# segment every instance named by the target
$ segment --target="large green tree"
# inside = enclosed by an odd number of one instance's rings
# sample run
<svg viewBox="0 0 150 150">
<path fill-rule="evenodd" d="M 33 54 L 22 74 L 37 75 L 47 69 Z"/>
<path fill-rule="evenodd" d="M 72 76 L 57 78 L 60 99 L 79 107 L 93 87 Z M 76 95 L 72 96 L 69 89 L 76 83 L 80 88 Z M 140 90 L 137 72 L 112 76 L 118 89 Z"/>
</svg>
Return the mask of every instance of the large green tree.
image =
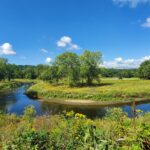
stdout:
<svg viewBox="0 0 150 150">
<path fill-rule="evenodd" d="M 85 82 L 89 85 L 91 85 L 94 79 L 98 79 L 99 71 L 99 66 L 102 61 L 102 54 L 99 52 L 92 52 L 88 50 L 85 50 L 83 54 L 80 56 L 81 68 L 81 77 L 87 81 Z"/>
<path fill-rule="evenodd" d="M 72 86 L 77 85 L 78 81 L 79 81 L 80 69 L 80 63 L 79 56 L 76 54 L 72 52 L 66 52 L 62 54 L 57 57 L 54 64 L 58 67 L 58 71 L 61 78 L 67 78 L 68 82 L 69 85 Z"/>
<path fill-rule="evenodd" d="M 139 77 L 143 79 L 150 79 L 150 60 L 147 60 L 141 64 L 139 70 Z"/>
</svg>

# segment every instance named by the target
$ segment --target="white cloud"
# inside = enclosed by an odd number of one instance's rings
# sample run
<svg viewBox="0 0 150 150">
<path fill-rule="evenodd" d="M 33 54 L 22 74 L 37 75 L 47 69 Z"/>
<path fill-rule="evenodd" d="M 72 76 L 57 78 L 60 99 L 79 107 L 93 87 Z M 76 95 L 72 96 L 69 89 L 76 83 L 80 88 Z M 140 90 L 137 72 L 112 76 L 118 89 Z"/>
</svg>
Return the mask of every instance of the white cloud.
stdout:
<svg viewBox="0 0 150 150">
<path fill-rule="evenodd" d="M 67 49 L 70 50 L 76 50 L 80 49 L 78 45 L 76 44 L 71 44 L 69 48 Z"/>
<path fill-rule="evenodd" d="M 150 28 L 150 17 L 146 19 L 146 22 L 142 24 L 143 27 Z"/>
<path fill-rule="evenodd" d="M 57 46 L 60 47 L 66 47 L 66 46 L 71 44 L 72 40 L 71 38 L 67 36 L 63 36 L 57 43 Z"/>
<path fill-rule="evenodd" d="M 117 57 L 119 58 L 115 58 L 116 63 L 117 62 L 121 62 L 123 60 L 122 57 Z"/>
<path fill-rule="evenodd" d="M 124 69 L 131 68 L 138 68 L 142 62 L 144 62 L 146 60 L 150 60 L 150 55 L 148 56 L 146 56 L 139 59 L 124 59 L 121 57 L 116 58 L 112 61 L 104 61 L 102 65 L 100 65 L 101 67 L 112 68 L 116 68 L 121 69 L 126 68 Z"/>
<path fill-rule="evenodd" d="M 47 52 L 49 51 L 43 48 L 40 50 L 45 53 L 49 53 Z"/>
<path fill-rule="evenodd" d="M 134 8 L 138 6 L 140 4 L 149 4 L 150 2 L 150 0 L 112 0 L 114 3 L 119 5 L 120 6 L 128 5 L 132 8 Z"/>
<path fill-rule="evenodd" d="M 9 43 L 2 43 L 4 44 L 0 45 L 0 54 L 3 55 L 15 55 L 16 53 L 13 49 L 11 44 Z"/>
<path fill-rule="evenodd" d="M 64 36 L 60 38 L 61 39 L 56 42 L 58 43 L 56 43 L 59 48 L 66 48 L 68 50 L 75 50 L 79 49 L 79 46 L 78 45 L 73 43 L 71 37 L 67 36 Z"/>
<path fill-rule="evenodd" d="M 49 58 L 46 58 L 45 62 L 48 63 L 52 62 L 52 58 L 48 57 Z"/>
</svg>

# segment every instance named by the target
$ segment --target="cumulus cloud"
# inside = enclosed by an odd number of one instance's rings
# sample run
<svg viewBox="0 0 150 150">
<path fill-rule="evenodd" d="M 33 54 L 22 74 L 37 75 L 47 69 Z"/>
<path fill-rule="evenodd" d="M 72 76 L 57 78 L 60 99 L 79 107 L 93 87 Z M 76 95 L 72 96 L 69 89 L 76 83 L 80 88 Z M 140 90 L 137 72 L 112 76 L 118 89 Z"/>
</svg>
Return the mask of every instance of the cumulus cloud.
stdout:
<svg viewBox="0 0 150 150">
<path fill-rule="evenodd" d="M 73 43 L 72 40 L 72 38 L 68 36 L 64 36 L 60 38 L 61 39 L 56 42 L 58 43 L 56 43 L 59 48 L 66 48 L 68 50 L 78 50 L 79 48 L 79 46 L 78 45 Z"/>
<path fill-rule="evenodd" d="M 0 54 L 3 55 L 15 55 L 16 53 L 13 49 L 11 44 L 9 43 L 2 43 L 4 44 L 0 45 Z"/>
<path fill-rule="evenodd" d="M 143 27 L 150 28 L 150 17 L 146 19 L 145 23 L 142 24 Z"/>
<path fill-rule="evenodd" d="M 57 42 L 57 46 L 60 47 L 66 47 L 66 46 L 71 44 L 72 43 L 72 39 L 71 38 L 67 36 L 64 36 Z"/>
<path fill-rule="evenodd" d="M 52 58 L 48 57 L 49 58 L 46 58 L 45 62 L 47 63 L 51 63 L 52 62 Z"/>
<path fill-rule="evenodd" d="M 120 6 L 128 5 L 132 8 L 134 8 L 138 6 L 140 4 L 149 4 L 150 2 L 150 0 L 112 0 L 114 3 L 119 5 Z"/>
<path fill-rule="evenodd" d="M 116 63 L 117 62 L 121 62 L 123 60 L 122 57 L 117 57 L 119 58 L 115 58 Z"/>
<path fill-rule="evenodd" d="M 40 50 L 44 53 L 48 53 L 48 50 L 47 50 L 43 48 Z"/>
<path fill-rule="evenodd" d="M 138 68 L 142 62 L 144 62 L 146 60 L 150 60 L 150 55 L 148 56 L 146 56 L 139 59 L 124 59 L 121 57 L 116 58 L 112 61 L 104 61 L 102 65 L 99 66 L 103 67 L 110 68 L 127 69 Z"/>
</svg>

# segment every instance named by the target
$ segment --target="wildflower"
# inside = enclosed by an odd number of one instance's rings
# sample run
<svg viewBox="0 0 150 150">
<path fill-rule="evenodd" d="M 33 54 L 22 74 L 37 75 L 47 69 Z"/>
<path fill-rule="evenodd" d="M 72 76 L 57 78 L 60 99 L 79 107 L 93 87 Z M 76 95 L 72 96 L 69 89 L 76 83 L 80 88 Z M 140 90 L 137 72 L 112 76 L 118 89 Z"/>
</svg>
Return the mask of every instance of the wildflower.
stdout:
<svg viewBox="0 0 150 150">
<path fill-rule="evenodd" d="M 82 114 L 78 113 L 76 113 L 75 116 L 75 118 L 84 119 L 86 118 L 86 116 Z"/>
</svg>

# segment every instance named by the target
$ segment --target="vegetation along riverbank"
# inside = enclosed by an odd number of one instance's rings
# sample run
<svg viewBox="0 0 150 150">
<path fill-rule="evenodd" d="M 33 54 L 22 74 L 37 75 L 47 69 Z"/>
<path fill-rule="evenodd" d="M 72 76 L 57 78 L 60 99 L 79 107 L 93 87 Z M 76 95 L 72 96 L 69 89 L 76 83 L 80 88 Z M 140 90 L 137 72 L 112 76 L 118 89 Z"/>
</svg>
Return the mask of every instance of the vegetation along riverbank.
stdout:
<svg viewBox="0 0 150 150">
<path fill-rule="evenodd" d="M 65 99 L 72 100 L 76 99 L 79 100 L 87 100 L 106 101 L 111 101 L 109 102 L 116 101 L 124 101 L 137 100 L 141 99 L 142 100 L 149 99 L 150 97 L 150 80 L 141 80 L 136 78 L 120 80 L 115 78 L 102 78 L 101 81 L 100 85 L 96 85 L 84 87 L 71 87 L 64 85 L 52 85 L 52 84 L 40 81 L 33 85 L 27 90 L 27 94 L 31 97 L 36 98 L 42 98 L 47 99 L 56 98 L 56 100 L 62 99 L 67 100 Z"/>
<path fill-rule="evenodd" d="M 15 81 L 1 81 L 0 84 L 0 93 L 6 92 L 18 87 L 21 86 L 21 82 Z"/>
<path fill-rule="evenodd" d="M 113 109 L 108 111 L 106 115 L 103 119 L 97 119 L 93 120 L 86 118 L 86 116 L 82 114 L 71 112 L 65 112 L 61 115 L 47 116 L 42 116 L 34 117 L 36 113 L 33 107 L 29 107 L 24 111 L 24 115 L 19 117 L 13 114 L 12 115 L 4 114 L 0 113 L 0 149 L 9 150 L 29 150 L 33 149 L 42 150 L 63 150 L 84 150 L 92 149 L 101 150 L 105 149 L 112 150 L 148 150 L 150 147 L 150 133 L 149 135 L 150 127 L 150 113 L 142 114 L 141 110 L 136 110 L 136 114 L 134 118 L 128 118 L 126 114 L 122 110 L 118 108 Z"/>
</svg>

